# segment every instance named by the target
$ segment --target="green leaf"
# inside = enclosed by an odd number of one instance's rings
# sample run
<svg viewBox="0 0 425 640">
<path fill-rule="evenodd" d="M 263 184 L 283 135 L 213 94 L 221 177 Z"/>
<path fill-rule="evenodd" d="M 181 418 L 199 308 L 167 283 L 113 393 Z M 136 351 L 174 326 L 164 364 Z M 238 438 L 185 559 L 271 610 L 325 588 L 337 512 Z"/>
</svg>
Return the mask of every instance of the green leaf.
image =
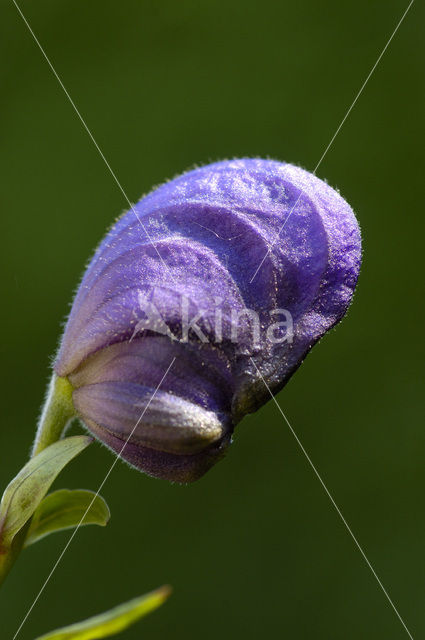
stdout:
<svg viewBox="0 0 425 640">
<path fill-rule="evenodd" d="M 62 489 L 51 493 L 44 498 L 35 511 L 25 542 L 25 548 L 50 534 L 59 531 L 84 525 L 93 524 L 104 526 L 108 523 L 110 516 L 109 508 L 103 498 L 91 491 L 85 490 L 74 490 Z"/>
<path fill-rule="evenodd" d="M 157 608 L 168 598 L 171 592 L 170 587 L 164 586 L 152 592 L 124 603 L 106 612 L 81 622 L 54 631 L 39 637 L 35 640 L 95 640 L 103 638 L 119 633 L 124 630 L 144 616 Z"/>
<path fill-rule="evenodd" d="M 55 479 L 68 462 L 89 445 L 93 439 L 87 436 L 73 436 L 59 441 L 47 447 L 29 461 L 9 484 L 4 492 L 0 506 L 0 536 L 1 544 L 4 548 L 10 545 L 15 535 L 33 514 Z"/>
</svg>

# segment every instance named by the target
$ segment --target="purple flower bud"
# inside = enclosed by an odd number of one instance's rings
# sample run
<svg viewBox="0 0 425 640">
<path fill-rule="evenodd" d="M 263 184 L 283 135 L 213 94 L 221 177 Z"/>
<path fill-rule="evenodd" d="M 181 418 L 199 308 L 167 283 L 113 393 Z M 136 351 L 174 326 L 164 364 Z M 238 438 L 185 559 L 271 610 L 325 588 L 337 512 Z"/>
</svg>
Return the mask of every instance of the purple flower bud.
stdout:
<svg viewBox="0 0 425 640">
<path fill-rule="evenodd" d="M 246 159 L 215 163 L 187 173 L 157 188 L 118 220 L 98 248 L 82 280 L 69 317 L 55 365 L 56 375 L 69 378 L 75 410 L 91 432 L 109 447 L 118 453 L 136 424 L 140 421 L 121 456 L 134 466 L 152 475 L 185 483 L 200 477 L 220 458 L 229 443 L 234 426 L 246 414 L 259 408 L 269 397 L 262 376 L 274 394 L 282 388 L 320 337 L 343 317 L 351 301 L 361 262 L 360 232 L 352 210 L 336 191 L 308 172 L 291 165 L 268 160 Z M 152 398 L 168 367 L 174 363 Z"/>
</svg>

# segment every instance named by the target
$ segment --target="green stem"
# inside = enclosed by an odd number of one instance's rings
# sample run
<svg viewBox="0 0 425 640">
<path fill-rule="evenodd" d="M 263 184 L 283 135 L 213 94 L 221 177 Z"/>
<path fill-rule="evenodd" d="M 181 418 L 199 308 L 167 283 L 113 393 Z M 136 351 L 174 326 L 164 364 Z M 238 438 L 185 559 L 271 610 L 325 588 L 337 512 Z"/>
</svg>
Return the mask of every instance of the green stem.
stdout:
<svg viewBox="0 0 425 640">
<path fill-rule="evenodd" d="M 23 547 L 25 540 L 31 522 L 31 518 L 15 536 L 10 547 L 6 548 L 0 548 L 0 585 L 2 584 L 13 566 Z"/>
<path fill-rule="evenodd" d="M 69 421 L 76 415 L 72 402 L 72 387 L 69 381 L 53 374 L 48 390 L 45 402 L 39 422 L 31 456 L 34 457 L 44 449 L 61 438 Z M 22 550 L 31 521 L 31 517 L 14 538 L 11 545 L 3 548 L 0 541 L 0 586 Z"/>
<path fill-rule="evenodd" d="M 59 440 L 62 436 L 68 423 L 75 415 L 75 411 L 72 401 L 72 386 L 67 378 L 63 378 L 53 374 L 49 387 L 46 399 L 40 419 L 32 452 L 32 457 L 39 453 L 48 446 Z"/>
</svg>

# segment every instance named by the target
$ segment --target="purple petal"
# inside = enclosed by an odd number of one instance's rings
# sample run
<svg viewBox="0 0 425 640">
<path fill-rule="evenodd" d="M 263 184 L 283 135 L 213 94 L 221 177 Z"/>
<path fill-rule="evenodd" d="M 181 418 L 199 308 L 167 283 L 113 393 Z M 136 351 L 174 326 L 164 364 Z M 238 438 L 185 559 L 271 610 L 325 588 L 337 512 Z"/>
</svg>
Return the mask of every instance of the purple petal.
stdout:
<svg viewBox="0 0 425 640">
<path fill-rule="evenodd" d="M 291 165 L 268 160 L 246 159 L 215 163 L 187 173 L 156 189 L 134 206 L 140 223 L 130 210 L 113 227 L 95 253 L 77 293 L 54 368 L 59 376 L 68 376 L 76 389 L 73 396 L 80 415 L 94 433 L 116 451 L 136 416 L 136 400 L 143 403 L 153 391 L 175 356 L 174 364 L 155 402 L 155 415 L 143 418 L 153 439 L 148 443 L 135 436 L 124 456 L 144 471 L 167 478 L 168 471 L 159 472 L 164 454 L 179 457 L 187 479 L 189 466 L 182 458 L 196 456 L 196 476 L 203 468 L 199 457 L 202 451 L 228 442 L 232 428 L 246 413 L 258 409 L 269 397 L 257 368 L 274 393 L 281 389 L 319 338 L 343 317 L 351 301 L 360 268 L 361 254 L 360 232 L 353 211 L 335 190 L 308 172 Z M 273 310 L 288 309 L 293 321 L 292 340 L 274 342 L 265 337 Z M 200 312 L 199 335 L 192 332 L 187 343 L 182 340 L 182 300 L 186 301 L 188 318 Z M 201 432 L 206 436 L 198 440 L 200 452 L 176 451 L 178 440 L 184 449 L 189 439 L 198 437 Z M 140 300 L 157 310 L 160 321 L 147 323 Z M 248 310 L 258 315 L 261 331 L 260 343 L 255 340 Z M 221 425 L 214 446 L 208 439 L 208 428 L 217 421 Z M 220 308 L 223 340 L 217 341 L 217 309 Z M 204 421 L 204 412 L 212 412 L 216 418 Z M 194 416 L 199 416 L 199 430 L 194 426 Z M 239 323 L 234 340 L 235 313 Z M 159 431 L 157 441 L 152 434 L 155 428 Z M 170 467 L 177 469 L 174 457 Z M 180 430 L 176 416 L 181 415 Z"/>
</svg>

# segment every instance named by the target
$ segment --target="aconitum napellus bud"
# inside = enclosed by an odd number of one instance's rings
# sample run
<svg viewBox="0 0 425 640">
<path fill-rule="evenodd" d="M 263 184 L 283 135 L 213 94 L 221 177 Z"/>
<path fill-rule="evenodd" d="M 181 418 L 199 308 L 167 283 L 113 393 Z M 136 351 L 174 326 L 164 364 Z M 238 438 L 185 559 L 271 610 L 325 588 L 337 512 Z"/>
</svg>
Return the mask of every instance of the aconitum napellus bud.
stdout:
<svg viewBox="0 0 425 640">
<path fill-rule="evenodd" d="M 233 429 L 245 414 L 255 411 L 270 398 L 266 384 L 274 394 L 282 388 L 316 342 L 343 317 L 351 301 L 360 268 L 361 244 L 359 228 L 351 208 L 335 190 L 309 172 L 289 164 L 259 158 L 217 162 L 189 172 L 154 190 L 117 221 L 98 248 L 77 291 L 54 367 L 57 375 L 70 380 L 75 411 L 92 434 L 117 453 L 138 424 L 121 455 L 130 464 L 151 475 L 185 483 L 199 478 L 222 456 L 231 439 Z"/>
</svg>

